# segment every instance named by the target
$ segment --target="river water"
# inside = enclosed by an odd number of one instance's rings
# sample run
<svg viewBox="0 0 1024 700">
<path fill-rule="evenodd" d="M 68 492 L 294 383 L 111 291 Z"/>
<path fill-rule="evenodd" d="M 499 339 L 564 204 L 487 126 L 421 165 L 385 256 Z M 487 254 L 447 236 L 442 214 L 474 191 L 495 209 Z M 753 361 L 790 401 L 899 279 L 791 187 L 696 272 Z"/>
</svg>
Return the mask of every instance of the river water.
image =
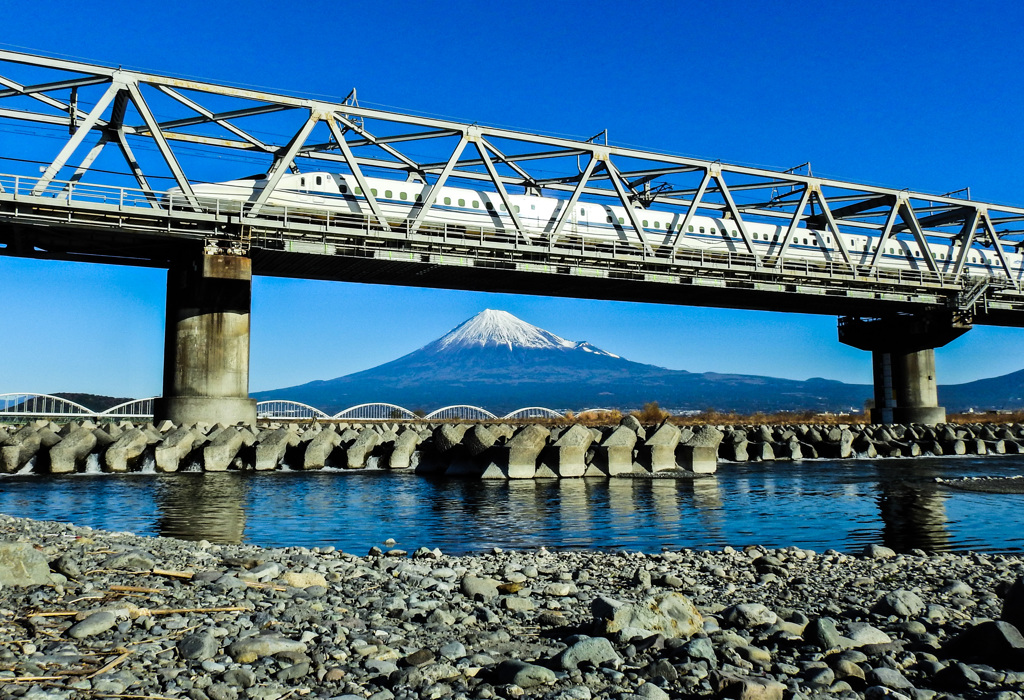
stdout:
<svg viewBox="0 0 1024 700">
<path fill-rule="evenodd" d="M 245 542 L 266 546 L 331 546 L 361 555 L 392 537 L 399 548 L 438 547 L 451 555 L 489 549 L 570 548 L 628 549 L 655 552 L 665 549 L 738 547 L 749 544 L 857 551 L 868 543 L 884 544 L 898 550 L 1024 552 L 1024 494 L 986 494 L 937 486 L 933 477 L 1024 475 L 1024 455 L 839 461 L 814 460 L 743 465 L 721 464 L 716 475 L 694 479 L 586 479 L 501 482 L 451 479 L 374 471 L 350 472 L 336 471 L 271 473 L 83 474 L 60 477 L 13 476 L 0 478 L 0 512 L 15 516 L 70 522 L 104 529 L 226 543 Z"/>
</svg>

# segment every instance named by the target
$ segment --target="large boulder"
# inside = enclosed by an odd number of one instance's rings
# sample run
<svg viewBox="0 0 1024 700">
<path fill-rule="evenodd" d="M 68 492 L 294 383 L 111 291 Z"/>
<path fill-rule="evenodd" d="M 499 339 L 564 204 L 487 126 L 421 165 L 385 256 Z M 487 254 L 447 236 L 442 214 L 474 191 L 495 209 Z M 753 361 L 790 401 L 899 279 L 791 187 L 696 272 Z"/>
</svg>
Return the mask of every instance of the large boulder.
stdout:
<svg viewBox="0 0 1024 700">
<path fill-rule="evenodd" d="M 50 574 L 48 563 L 43 553 L 37 550 L 27 543 L 5 542 L 0 542 L 0 585 L 7 586 L 22 586 L 39 585 L 48 583 Z"/>
<path fill-rule="evenodd" d="M 672 638 L 688 638 L 702 629 L 703 619 L 692 602 L 683 595 L 676 593 L 664 593 L 633 604 L 622 602 L 606 596 L 598 596 L 591 604 L 592 613 L 596 624 L 603 634 L 616 635 L 624 642 L 637 637 L 648 637 L 658 634 Z"/>
</svg>

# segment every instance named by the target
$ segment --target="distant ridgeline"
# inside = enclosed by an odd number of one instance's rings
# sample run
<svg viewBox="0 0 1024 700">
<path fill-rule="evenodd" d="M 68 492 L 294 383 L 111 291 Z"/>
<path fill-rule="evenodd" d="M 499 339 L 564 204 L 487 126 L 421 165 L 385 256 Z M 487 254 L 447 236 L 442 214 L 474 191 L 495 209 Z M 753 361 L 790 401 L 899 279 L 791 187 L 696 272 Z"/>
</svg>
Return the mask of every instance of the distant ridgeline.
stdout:
<svg viewBox="0 0 1024 700">
<path fill-rule="evenodd" d="M 60 392 L 51 395 L 53 396 L 69 400 L 98 413 L 113 407 L 134 400 L 130 397 L 114 397 L 82 393 Z"/>
</svg>

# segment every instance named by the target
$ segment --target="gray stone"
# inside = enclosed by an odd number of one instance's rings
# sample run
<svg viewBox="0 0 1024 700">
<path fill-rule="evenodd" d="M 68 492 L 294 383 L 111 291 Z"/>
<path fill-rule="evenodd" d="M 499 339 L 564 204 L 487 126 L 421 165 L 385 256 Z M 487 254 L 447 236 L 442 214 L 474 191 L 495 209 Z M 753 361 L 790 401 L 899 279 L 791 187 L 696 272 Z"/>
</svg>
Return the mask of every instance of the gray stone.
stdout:
<svg viewBox="0 0 1024 700">
<path fill-rule="evenodd" d="M 461 592 L 472 600 L 481 599 L 487 600 L 498 596 L 499 594 L 497 587 L 501 582 L 495 579 L 487 577 L 479 577 L 473 574 L 468 574 L 461 579 Z"/>
<path fill-rule="evenodd" d="M 619 656 L 608 639 L 601 637 L 581 639 L 570 646 L 559 655 L 558 662 L 564 670 L 574 670 L 582 663 L 589 663 L 596 666 L 604 662 L 618 660 Z"/>
<path fill-rule="evenodd" d="M 912 683 L 901 674 L 898 670 L 886 667 L 877 667 L 868 671 L 866 675 L 866 682 L 872 685 L 878 685 L 895 690 L 912 690 L 914 687 Z"/>
<path fill-rule="evenodd" d="M 285 652 L 305 652 L 307 648 L 306 644 L 277 634 L 271 633 L 247 637 L 233 642 L 226 651 L 237 663 L 250 663 L 259 658 Z"/>
<path fill-rule="evenodd" d="M 299 444 L 299 436 L 284 427 L 279 429 L 263 431 L 257 438 L 255 470 L 260 471 L 267 471 L 276 469 L 283 458 L 288 448 Z"/>
<path fill-rule="evenodd" d="M 905 589 L 898 589 L 883 596 L 873 607 L 872 612 L 886 616 L 892 615 L 897 617 L 910 618 L 920 615 L 925 611 L 926 605 L 918 595 Z"/>
<path fill-rule="evenodd" d="M 439 649 L 439 654 L 444 658 L 454 661 L 456 661 L 467 656 L 467 651 L 465 647 L 461 642 L 455 641 L 442 645 Z"/>
<path fill-rule="evenodd" d="M 750 628 L 775 624 L 778 619 L 777 615 L 762 604 L 756 603 L 746 603 L 732 606 L 724 610 L 722 614 L 723 619 L 738 627 L 745 628 Z"/>
<path fill-rule="evenodd" d="M 309 440 L 303 453 L 302 470 L 308 470 L 323 469 L 336 446 L 340 444 L 341 439 L 339 434 L 335 431 L 333 426 L 329 426 L 312 436 Z"/>
<path fill-rule="evenodd" d="M 892 642 L 891 638 L 884 632 L 866 623 L 855 622 L 848 625 L 848 632 L 846 636 L 853 647 L 858 647 L 879 644 L 888 644 Z"/>
<path fill-rule="evenodd" d="M 597 454 L 601 457 L 599 461 L 608 476 L 615 476 L 631 473 L 633 469 L 633 453 L 637 440 L 637 433 L 626 425 L 620 425 L 611 432 L 597 447 Z"/>
<path fill-rule="evenodd" d="M 862 553 L 867 558 L 877 559 L 892 558 L 896 556 L 896 552 L 890 548 L 880 545 L 872 544 L 865 547 Z"/>
<path fill-rule="evenodd" d="M 394 442 L 392 450 L 388 458 L 387 467 L 392 470 L 404 470 L 412 467 L 412 457 L 420 443 L 421 438 L 418 433 L 410 428 L 403 431 Z"/>
<path fill-rule="evenodd" d="M 557 679 L 556 675 L 551 669 L 519 660 L 508 660 L 501 663 L 496 670 L 496 677 L 499 683 L 515 685 L 525 689 L 555 683 Z"/>
<path fill-rule="evenodd" d="M 730 674 L 718 674 L 715 679 L 716 688 L 721 698 L 730 698 L 734 700 L 783 700 L 786 685 L 770 679 L 751 676 L 741 676 Z"/>
<path fill-rule="evenodd" d="M 209 631 L 191 634 L 180 639 L 177 644 L 177 649 L 180 656 L 185 659 L 194 660 L 200 660 L 210 659 L 217 655 L 220 649 L 218 641 Z"/>
<path fill-rule="evenodd" d="M 43 553 L 35 549 L 29 543 L 0 542 L 0 585 L 7 586 L 25 586 L 45 584 L 49 582 L 50 572 L 47 560 Z"/>
<path fill-rule="evenodd" d="M 381 441 L 381 437 L 377 432 L 370 428 L 366 428 L 359 432 L 358 436 L 346 449 L 345 453 L 346 457 L 345 466 L 348 469 L 360 469 L 365 468 L 367 460 L 373 450 Z"/>
<path fill-rule="evenodd" d="M 203 462 L 205 471 L 226 471 L 246 442 L 246 437 L 240 429 L 232 427 L 226 427 L 217 434 L 203 449 Z"/>
<path fill-rule="evenodd" d="M 112 628 L 116 623 L 116 617 L 112 612 L 100 611 L 92 614 L 74 625 L 68 629 L 67 633 L 71 638 L 79 639 L 100 634 Z"/>
<path fill-rule="evenodd" d="M 127 551 L 111 555 L 104 561 L 104 568 L 110 569 L 136 571 L 152 570 L 156 564 L 156 560 L 151 554 L 142 550 L 134 549 Z"/>
<path fill-rule="evenodd" d="M 1020 631 L 1024 631 L 1024 577 L 1020 577 L 1011 585 L 1006 594 L 1004 600 L 1001 615 L 1001 619 L 1013 625 Z"/>
<path fill-rule="evenodd" d="M 989 620 L 966 630 L 943 645 L 941 649 L 941 656 L 964 661 L 984 663 L 1011 670 L 1024 671 L 1024 638 L 1018 628 L 1005 621 L 993 621 Z"/>
<path fill-rule="evenodd" d="M 835 621 L 830 618 L 819 618 L 810 622 L 805 629 L 803 635 L 804 640 L 816 646 L 821 650 L 826 651 L 840 646 L 841 642 L 841 636 L 837 629 Z"/>
</svg>

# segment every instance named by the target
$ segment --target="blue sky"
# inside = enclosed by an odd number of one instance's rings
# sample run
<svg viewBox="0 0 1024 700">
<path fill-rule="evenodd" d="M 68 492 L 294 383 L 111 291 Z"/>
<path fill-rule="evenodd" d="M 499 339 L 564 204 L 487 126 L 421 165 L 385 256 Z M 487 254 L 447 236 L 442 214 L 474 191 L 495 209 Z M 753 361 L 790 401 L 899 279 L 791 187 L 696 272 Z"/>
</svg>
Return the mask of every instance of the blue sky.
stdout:
<svg viewBox="0 0 1024 700">
<path fill-rule="evenodd" d="M 1024 109 L 1024 48 L 1018 38 L 1024 7 L 1011 2 L 764 3 L 604 2 L 412 2 L 352 3 L 272 2 L 78 3 L 4 3 L 1 48 L 72 56 L 83 60 L 283 91 L 341 97 L 357 86 L 361 104 L 583 138 L 607 128 L 613 143 L 730 162 L 784 168 L 810 161 L 816 175 L 939 193 L 970 185 L 973 199 L 1024 205 L 1020 116 Z M 418 348 L 484 308 L 500 308 L 569 339 L 584 340 L 631 359 L 679 369 L 870 382 L 870 355 L 837 343 L 836 318 L 260 278 L 254 281 L 251 390 L 271 389 L 365 369 Z M 136 397 L 160 394 L 165 274 L 156 270 L 0 258 L 0 323 L 7 331 L 0 357 L 0 391 L 77 391 Z M 936 353 L 940 383 L 960 382 L 1024 369 L 1023 330 L 979 327 Z M 23 146 L 20 135 L 0 129 L 0 156 Z M 51 158 L 61 143 L 33 144 Z"/>
</svg>

